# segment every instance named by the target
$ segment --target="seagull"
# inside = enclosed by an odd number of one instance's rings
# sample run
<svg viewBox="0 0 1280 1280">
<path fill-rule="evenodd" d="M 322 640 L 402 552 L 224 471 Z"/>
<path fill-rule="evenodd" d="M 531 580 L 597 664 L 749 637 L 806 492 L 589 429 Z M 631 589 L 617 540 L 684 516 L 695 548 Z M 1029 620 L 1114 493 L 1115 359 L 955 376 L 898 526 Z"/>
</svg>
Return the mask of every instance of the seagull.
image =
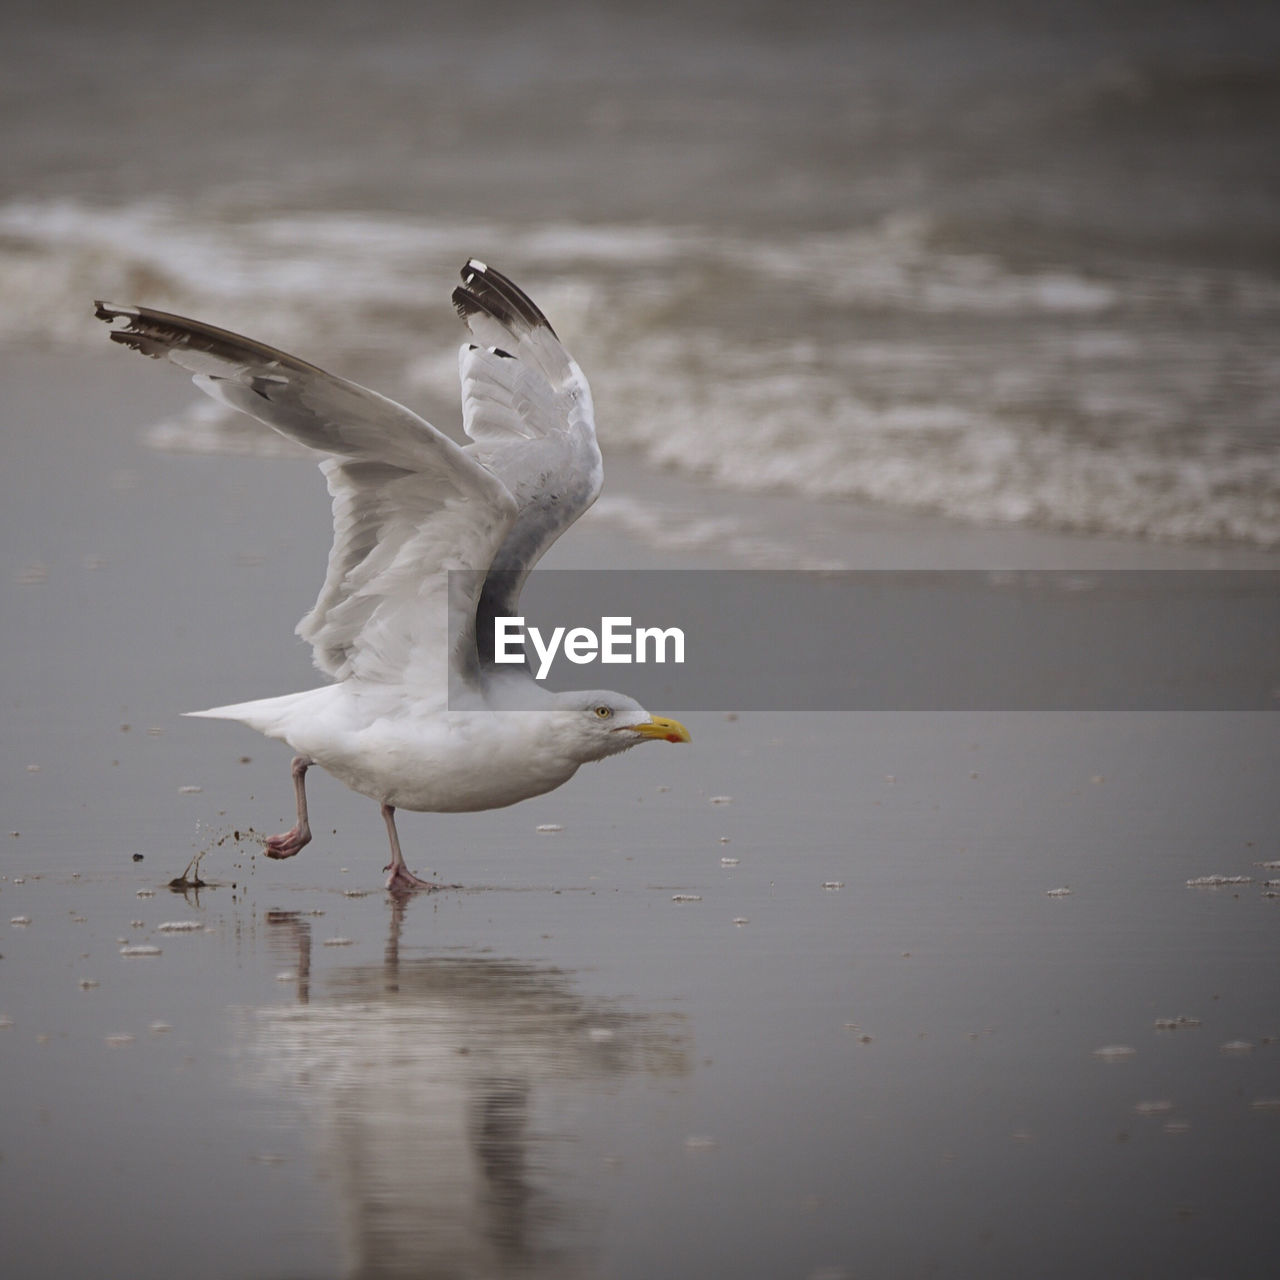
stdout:
<svg viewBox="0 0 1280 1280">
<path fill-rule="evenodd" d="M 379 804 L 390 842 L 387 889 L 400 892 L 443 888 L 410 872 L 402 854 L 394 812 L 464 812 L 503 807 L 560 787 L 585 763 L 611 757 L 645 740 L 690 741 L 688 730 L 674 719 L 651 715 L 630 697 L 610 691 L 550 692 L 522 665 L 494 661 L 493 620 L 518 616 L 520 588 L 548 547 L 596 501 L 603 475 L 589 384 L 542 313 L 515 283 L 477 259 L 470 259 L 451 298 L 472 337 L 458 352 L 466 446 L 458 445 L 409 409 L 371 390 L 259 342 L 197 321 L 142 307 L 96 302 L 96 316 L 110 325 L 110 340 L 185 369 L 203 392 L 317 452 L 332 500 L 334 539 L 320 596 L 296 630 L 312 646 L 314 663 L 332 682 L 318 688 L 186 714 L 240 722 L 291 747 L 297 823 L 264 843 L 267 856 L 290 859 L 311 840 L 304 779 L 313 764 Z"/>
</svg>

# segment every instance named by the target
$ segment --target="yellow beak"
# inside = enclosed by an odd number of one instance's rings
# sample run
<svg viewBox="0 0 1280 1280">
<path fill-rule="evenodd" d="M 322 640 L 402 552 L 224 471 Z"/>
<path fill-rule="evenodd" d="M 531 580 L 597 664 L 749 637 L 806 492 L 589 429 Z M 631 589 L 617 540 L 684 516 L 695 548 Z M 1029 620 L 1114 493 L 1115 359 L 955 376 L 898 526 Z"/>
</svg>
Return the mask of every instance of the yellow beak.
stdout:
<svg viewBox="0 0 1280 1280">
<path fill-rule="evenodd" d="M 691 736 L 686 727 L 677 720 L 654 715 L 649 721 L 637 725 L 625 726 L 627 730 L 636 733 L 645 738 L 661 739 L 672 743 L 691 742 Z"/>
</svg>

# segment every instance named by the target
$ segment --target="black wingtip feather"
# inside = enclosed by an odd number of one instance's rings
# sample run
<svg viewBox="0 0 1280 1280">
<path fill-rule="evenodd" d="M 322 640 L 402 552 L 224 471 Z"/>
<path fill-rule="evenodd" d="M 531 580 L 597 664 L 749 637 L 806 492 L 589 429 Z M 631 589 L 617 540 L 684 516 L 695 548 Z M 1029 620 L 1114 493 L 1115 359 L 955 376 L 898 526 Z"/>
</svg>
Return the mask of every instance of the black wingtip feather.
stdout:
<svg viewBox="0 0 1280 1280">
<path fill-rule="evenodd" d="M 113 329 L 109 334 L 110 340 L 135 350 L 151 358 L 161 358 L 165 353 L 165 348 L 150 341 L 131 327 L 124 327 L 119 329 Z M 109 324 L 121 317 L 132 318 L 136 317 L 135 310 L 100 300 L 94 300 L 95 317 Z"/>
<path fill-rule="evenodd" d="M 557 336 L 545 316 L 523 291 L 504 275 L 476 259 L 469 259 L 461 271 L 462 285 L 453 291 L 452 302 L 464 322 L 469 316 L 483 312 L 509 329 L 545 327 L 553 336 Z"/>
<path fill-rule="evenodd" d="M 202 351 L 236 364 L 255 362 L 267 367 L 278 367 L 294 373 L 327 376 L 315 366 L 294 356 L 230 331 L 180 316 L 143 307 L 126 307 L 100 302 L 96 304 L 95 316 L 107 322 L 123 318 L 128 322 L 109 331 L 109 339 L 153 358 L 166 358 L 173 352 L 186 348 Z"/>
</svg>

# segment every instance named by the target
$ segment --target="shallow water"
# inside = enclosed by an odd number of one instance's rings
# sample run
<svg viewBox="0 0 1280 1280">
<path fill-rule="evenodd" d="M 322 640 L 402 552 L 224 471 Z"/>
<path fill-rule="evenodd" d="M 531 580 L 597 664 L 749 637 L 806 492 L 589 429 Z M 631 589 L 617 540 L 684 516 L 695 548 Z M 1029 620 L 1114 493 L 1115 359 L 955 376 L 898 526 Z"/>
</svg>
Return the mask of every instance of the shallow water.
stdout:
<svg viewBox="0 0 1280 1280">
<path fill-rule="evenodd" d="M 180 709 L 311 685 L 306 651 L 288 638 L 318 584 L 328 533 L 319 476 L 296 462 L 159 454 L 136 443 L 138 424 L 187 396 L 182 380 L 124 356 L 63 380 L 39 360 L 9 374 L 4 493 L 4 829 L 0 854 L 0 1227 L 6 1275 L 531 1275 L 1254 1275 L 1271 1250 L 1269 1209 L 1280 1168 L 1275 948 L 1278 810 L 1275 714 L 689 714 L 692 747 L 654 744 L 587 771 L 554 794 L 494 814 L 402 817 L 410 865 L 466 887 L 396 905 L 379 888 L 386 849 L 375 806 L 313 772 L 314 843 L 290 864 L 267 862 L 254 836 L 289 822 L 288 752 L 236 726 L 180 720 Z M 599 528 L 574 538 L 575 556 L 653 563 Z M 176 895 L 165 886 L 200 851 L 204 890 Z M 1250 878 L 1215 890 L 1185 884 L 1206 874 Z"/>
<path fill-rule="evenodd" d="M 700 725 L 691 764 L 651 750 L 514 811 L 462 821 L 409 818 L 403 834 L 438 873 L 475 886 L 396 904 L 376 888 L 384 853 L 373 807 L 318 786 L 325 833 L 291 866 L 268 864 L 252 842 L 204 835 L 206 889 L 175 895 L 163 882 L 183 864 L 194 818 L 136 844 L 142 864 L 111 839 L 45 838 L 39 816 L 7 847 L 0 899 L 12 924 L 4 941 L 3 1129 L 7 1274 L 122 1268 L 139 1275 L 673 1274 L 984 1274 L 1256 1274 L 1278 1171 L 1274 900 L 1264 896 L 1262 855 L 1274 851 L 1273 717 L 952 716 L 752 716 Z M 244 770 L 210 744 L 198 813 L 243 803 Z M 49 1232 L 48 1195 L 77 1208 L 77 1232 Z M 1185 880 L 1215 870 L 1254 878 L 1224 890 L 1189 889 Z M 284 799 L 284 759 L 254 778 Z M 155 957 L 122 957 L 120 943 L 158 946 Z M 1199 1025 L 1156 1029 L 1185 1014 Z"/>
</svg>

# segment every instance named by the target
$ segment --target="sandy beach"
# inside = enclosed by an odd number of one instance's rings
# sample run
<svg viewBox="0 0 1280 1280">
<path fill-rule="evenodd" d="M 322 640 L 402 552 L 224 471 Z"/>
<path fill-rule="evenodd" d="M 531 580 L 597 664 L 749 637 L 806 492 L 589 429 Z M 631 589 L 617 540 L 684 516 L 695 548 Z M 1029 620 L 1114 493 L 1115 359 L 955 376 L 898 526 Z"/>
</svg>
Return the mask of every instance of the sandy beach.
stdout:
<svg viewBox="0 0 1280 1280">
<path fill-rule="evenodd" d="M 312 684 L 307 653 L 290 632 L 315 590 L 328 540 L 320 478 L 304 463 L 163 453 L 140 444 L 142 428 L 189 400 L 187 384 L 139 361 L 17 353 L 4 362 L 5 827 L 0 1051 L 9 1100 L 0 1123 L 8 1274 L 483 1275 L 1250 1274 L 1276 1173 L 1276 1012 L 1266 975 L 1274 965 L 1277 722 L 1273 714 L 690 714 L 691 749 L 638 749 L 537 800 L 486 815 L 407 816 L 401 827 L 411 865 L 467 887 L 397 904 L 379 889 L 385 850 L 375 807 L 321 776 L 312 791 L 318 838 L 294 863 L 265 861 L 259 838 L 288 820 L 287 751 L 234 726 L 182 721 L 182 709 Z M 853 512 L 841 552 L 861 564 L 1113 565 L 1115 548 L 1090 541 Z M 561 567 L 734 564 L 716 537 L 656 550 L 603 518 L 564 542 Z M 1259 566 L 1262 553 L 1126 544 L 1125 564 Z M 676 530 L 708 515 L 691 486 L 653 479 Z M 769 541 L 803 546 L 809 510 L 770 501 Z M 76 1231 L 50 1233 L 30 1205 L 47 1194 L 76 1207 Z M 166 886 L 199 851 L 205 889 L 178 894 Z M 649 488 L 643 469 L 622 462 L 620 487 Z"/>
</svg>

